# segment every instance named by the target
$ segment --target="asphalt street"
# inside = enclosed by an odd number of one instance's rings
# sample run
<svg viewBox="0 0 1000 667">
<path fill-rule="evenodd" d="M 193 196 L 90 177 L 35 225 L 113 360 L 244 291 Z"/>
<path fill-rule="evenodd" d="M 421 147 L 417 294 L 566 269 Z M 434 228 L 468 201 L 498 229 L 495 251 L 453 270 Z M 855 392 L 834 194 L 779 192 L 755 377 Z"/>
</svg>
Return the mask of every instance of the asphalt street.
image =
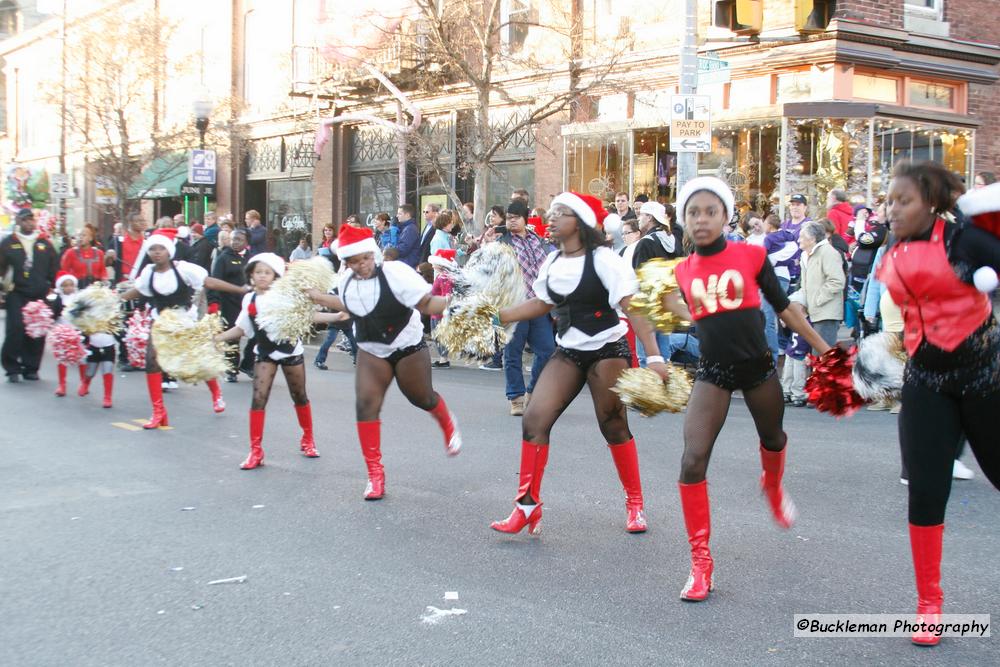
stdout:
<svg viewBox="0 0 1000 667">
<path fill-rule="evenodd" d="M 1000 665 L 1000 638 L 946 639 L 935 649 L 913 647 L 906 639 L 793 639 L 793 613 L 911 613 L 916 606 L 894 416 L 866 411 L 840 422 L 807 409 L 789 409 L 785 422 L 790 441 L 786 487 L 800 509 L 799 522 L 787 533 L 775 527 L 758 491 L 759 461 L 753 426 L 742 400 L 735 400 L 709 470 L 717 590 L 702 604 L 678 601 L 690 562 L 676 486 L 681 452 L 682 415 L 630 420 L 639 446 L 650 532 L 626 535 L 623 494 L 585 394 L 580 396 L 556 426 L 543 492 L 545 515 L 540 539 L 494 533 L 488 523 L 509 514 L 517 484 L 520 420 L 508 416 L 501 374 L 465 368 L 435 371 L 435 383 L 460 420 L 464 436 L 462 455 L 447 459 L 436 424 L 391 388 L 382 417 L 387 496 L 380 502 L 363 502 L 366 475 L 353 424 L 353 372 L 348 355 L 332 353 L 327 373 L 307 367 L 321 459 L 309 460 L 297 454 L 298 427 L 284 384 L 277 382 L 267 414 L 265 467 L 250 472 L 237 469 L 246 452 L 250 381 L 222 385 L 229 409 L 215 416 L 206 387 L 184 387 L 165 396 L 172 429 L 148 432 L 135 428 L 150 412 L 142 373 L 118 374 L 114 409 L 101 410 L 99 380 L 88 398 L 78 398 L 73 372 L 67 398 L 53 397 L 55 368 L 48 355 L 38 383 L 0 384 L 0 665 L 500 665 L 517 664 L 714 665 L 747 664 Z M 1000 497 L 966 454 L 978 478 L 955 483 L 948 511 L 943 568 L 946 613 L 1000 613 Z M 211 581 L 236 577 L 245 582 L 208 585 Z"/>
</svg>

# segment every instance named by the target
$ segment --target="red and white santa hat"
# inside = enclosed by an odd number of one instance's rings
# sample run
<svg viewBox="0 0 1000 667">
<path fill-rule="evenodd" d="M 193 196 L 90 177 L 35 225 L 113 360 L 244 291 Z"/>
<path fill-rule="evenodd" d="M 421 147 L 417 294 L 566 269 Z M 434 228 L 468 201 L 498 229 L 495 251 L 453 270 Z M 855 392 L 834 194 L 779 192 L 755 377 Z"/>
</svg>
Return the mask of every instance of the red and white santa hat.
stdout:
<svg viewBox="0 0 1000 667">
<path fill-rule="evenodd" d="M 374 239 L 373 231 L 367 227 L 360 228 L 349 225 L 341 225 L 338 237 L 337 255 L 339 259 L 344 260 L 353 256 L 370 252 L 375 254 L 377 262 L 381 256 L 380 250 Z"/>
<path fill-rule="evenodd" d="M 438 249 L 433 256 L 428 257 L 428 262 L 434 266 L 438 266 L 449 269 L 457 269 L 456 257 L 457 253 L 455 249 Z"/>
<path fill-rule="evenodd" d="M 957 199 L 957 206 L 966 216 L 970 217 L 974 225 L 983 229 L 1000 238 L 1000 181 L 986 186 L 968 191 Z M 984 266 L 976 270 L 973 277 L 975 286 L 982 292 L 990 292 L 996 289 L 1000 283 L 996 271 L 990 267 Z"/>
<path fill-rule="evenodd" d="M 72 274 L 65 271 L 61 271 L 56 274 L 54 285 L 58 288 L 66 281 L 69 280 L 73 283 L 74 287 L 78 286 L 78 279 Z"/>
<path fill-rule="evenodd" d="M 283 276 L 286 267 L 284 259 L 274 253 L 267 252 L 254 255 L 247 264 L 247 270 L 248 274 L 252 272 L 252 265 L 258 262 L 263 263 L 272 269 L 278 277 Z"/>
<path fill-rule="evenodd" d="M 593 196 L 570 191 L 559 194 L 553 200 L 550 206 L 562 205 L 570 208 L 588 227 L 595 228 L 602 224 L 608 214 L 602 202 Z"/>
</svg>

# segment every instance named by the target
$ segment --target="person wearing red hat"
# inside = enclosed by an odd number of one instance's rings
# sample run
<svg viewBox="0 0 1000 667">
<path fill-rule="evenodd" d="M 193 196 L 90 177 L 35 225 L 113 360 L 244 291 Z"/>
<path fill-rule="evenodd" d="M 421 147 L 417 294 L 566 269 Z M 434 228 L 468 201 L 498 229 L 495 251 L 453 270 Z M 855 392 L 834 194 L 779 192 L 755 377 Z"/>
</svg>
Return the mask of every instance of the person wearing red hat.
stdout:
<svg viewBox="0 0 1000 667">
<path fill-rule="evenodd" d="M 175 245 L 172 235 L 163 233 L 162 228 L 145 240 L 144 247 L 149 263 L 144 266 L 135 278 L 135 285 L 120 296 L 123 301 L 137 299 L 141 296 L 147 298 L 152 304 L 152 316 L 155 321 L 161 311 L 167 308 L 187 309 L 193 318 L 197 316 L 196 293 L 203 288 L 233 293 L 246 291 L 240 286 L 236 286 L 208 276 L 207 271 L 200 266 L 184 261 L 174 261 Z M 164 406 L 162 386 L 163 378 L 162 370 L 157 362 L 155 350 L 151 338 L 147 344 L 146 363 L 147 386 L 154 413 L 143 428 L 152 429 L 168 425 L 168 416 Z M 212 395 L 213 410 L 217 413 L 224 412 L 225 404 L 217 379 L 206 381 Z"/>
<path fill-rule="evenodd" d="M 453 286 L 449 271 L 454 271 L 458 269 L 456 261 L 457 251 L 453 249 L 438 249 L 427 259 L 434 269 L 434 278 L 431 295 L 446 298 L 451 294 Z M 431 367 L 440 369 L 451 368 L 447 350 L 442 344 L 437 345 L 439 360 L 433 362 Z M 432 335 L 442 319 L 442 315 L 431 315 L 430 319 Z"/>
<path fill-rule="evenodd" d="M 513 510 L 507 519 L 490 524 L 495 531 L 517 534 L 527 526 L 530 535 L 538 535 L 542 516 L 540 488 L 550 449 L 550 432 L 556 421 L 586 384 L 590 388 L 598 423 L 612 456 L 626 495 L 626 531 L 638 533 L 647 530 L 636 445 L 628 425 L 626 410 L 617 393 L 612 391 L 620 373 L 631 366 L 631 355 L 626 338 L 626 326 L 622 319 L 639 284 L 631 267 L 611 249 L 600 226 L 607 213 L 600 201 L 589 195 L 566 192 L 555 197 L 548 215 L 550 236 L 559 246 L 540 267 L 533 288 L 535 297 L 499 313 L 500 325 L 534 319 L 554 311 L 557 321 L 556 349 L 543 369 L 523 416 L 519 486 Z M 650 354 L 649 367 L 665 378 L 668 370 L 659 354 L 650 324 L 641 318 L 629 318 Z"/>
<path fill-rule="evenodd" d="M 346 266 L 340 277 L 338 296 L 324 294 L 314 289 L 306 293 L 315 302 L 333 310 L 346 312 L 352 317 L 359 350 L 356 367 L 356 406 L 357 428 L 369 479 L 364 495 L 365 500 L 381 499 L 385 491 L 385 475 L 381 462 L 380 423 L 379 418 L 386 391 L 394 378 L 405 397 L 415 406 L 430 413 L 443 431 L 446 454 L 456 456 L 462 445 L 462 437 L 455 418 L 432 384 L 430 356 L 424 341 L 421 314 L 438 315 L 443 313 L 447 303 L 445 299 L 431 294 L 432 287 L 413 269 L 402 261 L 384 262 L 370 228 L 343 226 L 338 239 L 337 255 Z"/>
<path fill-rule="evenodd" d="M 189 247 L 189 261 L 205 269 L 206 271 L 211 272 L 212 268 L 212 256 L 216 246 L 204 235 L 205 229 L 201 223 L 196 223 L 190 226 L 190 233 L 191 243 Z"/>
<path fill-rule="evenodd" d="M 97 231 L 93 225 L 85 224 L 77 235 L 77 244 L 73 247 L 66 249 L 61 258 L 60 267 L 62 271 L 73 274 L 78 281 L 78 286 L 81 290 L 94 282 L 107 280 L 107 271 L 104 252 L 95 246 Z"/>
<path fill-rule="evenodd" d="M 901 310 L 904 323 L 903 340 L 908 356 L 901 395 L 902 406 L 899 418 L 899 436 L 903 462 L 908 472 L 908 506 L 909 534 L 917 591 L 917 622 L 937 623 L 943 603 L 940 575 L 945 512 L 951 488 L 954 461 L 964 433 L 986 477 L 1000 490 L 1000 452 L 996 428 L 1000 405 L 1000 327 L 993 313 L 988 292 L 996 289 L 1000 260 L 1000 204 L 1000 183 L 957 196 L 965 189 L 954 173 L 935 162 L 901 162 L 895 167 L 887 198 L 887 217 L 897 242 L 887 249 L 877 276 Z M 912 641 L 920 645 L 936 645 L 940 637 L 922 628 L 913 634 Z M 973 222 L 950 223 L 944 219 L 957 198 L 958 209 Z"/>
<path fill-rule="evenodd" d="M 240 467 L 245 470 L 256 468 L 264 464 L 264 453 L 262 446 L 266 408 L 274 378 L 280 365 L 285 378 L 302 432 L 300 448 L 303 455 L 310 458 L 320 457 L 315 447 L 311 406 L 306 391 L 306 377 L 301 340 L 276 342 L 257 324 L 257 298 L 268 291 L 285 272 L 285 261 L 275 253 L 259 253 L 250 259 L 246 268 L 248 279 L 255 291 L 244 296 L 241 311 L 233 327 L 215 337 L 218 342 L 237 341 L 245 335 L 253 341 L 256 358 L 253 381 L 253 397 L 249 415 L 250 453 Z M 314 322 L 334 322 L 345 318 L 341 313 L 315 313 Z"/>
<path fill-rule="evenodd" d="M 822 354 L 831 347 L 807 324 L 804 314 L 790 305 L 762 246 L 727 241 L 724 231 L 734 212 L 734 195 L 726 183 L 715 177 L 697 177 L 687 182 L 677 195 L 678 210 L 695 251 L 674 267 L 679 290 L 668 295 L 665 305 L 680 318 L 697 323 L 701 354 L 684 420 L 684 448 L 678 485 L 686 531 L 691 549 L 690 574 L 679 596 L 683 601 L 704 601 L 713 588 L 714 562 L 709 548 L 710 510 L 706 476 L 711 453 L 727 417 L 733 391 L 741 391 L 756 426 L 762 471 L 760 485 L 774 520 L 780 527 L 788 529 L 797 517 L 794 505 L 782 487 L 787 439 L 783 429 L 784 402 L 773 359 L 765 337 L 764 321 L 760 311 L 761 293 L 790 327 Z"/>
</svg>

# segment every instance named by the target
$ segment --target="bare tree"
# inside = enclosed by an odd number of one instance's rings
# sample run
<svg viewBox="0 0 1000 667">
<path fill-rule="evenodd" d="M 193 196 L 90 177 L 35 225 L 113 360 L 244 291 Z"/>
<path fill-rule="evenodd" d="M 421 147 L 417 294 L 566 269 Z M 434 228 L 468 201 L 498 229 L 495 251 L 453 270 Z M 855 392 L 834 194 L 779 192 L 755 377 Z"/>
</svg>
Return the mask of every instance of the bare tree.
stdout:
<svg viewBox="0 0 1000 667">
<path fill-rule="evenodd" d="M 435 133 L 412 128 L 405 131 L 408 151 L 419 167 L 435 174 L 457 209 L 463 203 L 451 186 L 451 172 L 474 179 L 474 207 L 477 226 L 485 219 L 488 182 L 495 156 L 518 134 L 572 108 L 579 99 L 615 86 L 611 78 L 627 46 L 623 38 L 600 44 L 600 51 L 586 47 L 578 2 L 571 0 L 413 0 L 411 9 L 403 21 L 384 21 L 392 30 L 384 34 L 385 40 L 401 40 L 400 56 L 412 58 L 405 82 L 399 76 L 395 82 L 411 99 L 446 90 L 454 101 L 453 108 L 465 112 L 454 152 L 454 164 Z M 354 52 L 368 72 L 374 67 L 369 49 Z M 496 110 L 507 109 L 517 114 L 513 122 L 496 123 Z M 349 47 L 350 33 L 344 30 L 342 39 Z"/>
<path fill-rule="evenodd" d="M 49 86 L 51 103 L 57 103 L 65 91 L 67 143 L 70 151 L 84 154 L 94 174 L 104 177 L 113 185 L 119 202 L 106 210 L 117 220 L 124 220 L 129 199 L 141 199 L 186 165 L 187 150 L 198 145 L 199 134 L 189 113 L 168 116 L 165 97 L 168 82 L 181 83 L 193 80 L 193 58 L 171 61 L 166 53 L 177 24 L 162 15 L 156 2 L 132 16 L 122 16 L 119 11 L 107 11 L 90 17 L 69 29 L 66 39 L 66 67 L 65 88 L 59 83 Z M 239 112 L 233 99 L 214 99 L 213 121 L 206 135 L 206 143 L 224 155 L 241 144 L 242 129 L 236 121 Z"/>
</svg>

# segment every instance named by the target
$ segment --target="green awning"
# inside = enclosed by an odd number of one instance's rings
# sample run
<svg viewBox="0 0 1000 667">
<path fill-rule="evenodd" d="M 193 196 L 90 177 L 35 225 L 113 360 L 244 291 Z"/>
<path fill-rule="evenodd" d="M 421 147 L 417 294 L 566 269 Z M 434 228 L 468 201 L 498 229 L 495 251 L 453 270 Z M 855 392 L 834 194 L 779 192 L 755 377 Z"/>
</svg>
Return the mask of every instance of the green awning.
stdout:
<svg viewBox="0 0 1000 667">
<path fill-rule="evenodd" d="M 151 199 L 172 198 L 182 196 L 182 187 L 186 184 L 188 161 L 186 155 L 181 152 L 173 156 L 155 158 L 143 171 L 129 189 L 128 198 L 133 199 Z"/>
</svg>

